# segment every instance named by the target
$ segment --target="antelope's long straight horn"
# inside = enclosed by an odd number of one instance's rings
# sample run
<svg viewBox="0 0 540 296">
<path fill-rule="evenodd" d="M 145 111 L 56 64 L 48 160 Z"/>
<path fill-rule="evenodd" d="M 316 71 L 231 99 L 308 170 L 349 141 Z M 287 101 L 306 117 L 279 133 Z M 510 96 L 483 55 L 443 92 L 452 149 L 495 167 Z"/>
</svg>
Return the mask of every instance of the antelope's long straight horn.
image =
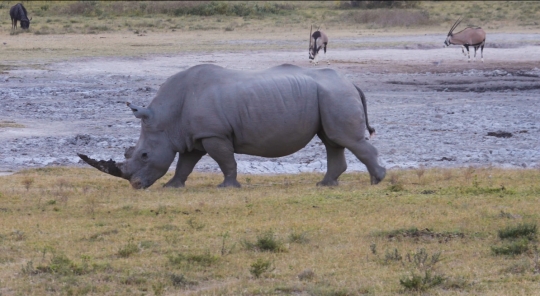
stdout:
<svg viewBox="0 0 540 296">
<path fill-rule="evenodd" d="M 462 17 L 460 17 L 454 24 L 449 31 L 448 35 L 452 34 L 453 30 L 461 23 L 462 19 Z"/>
<path fill-rule="evenodd" d="M 308 50 L 312 49 L 311 48 L 311 40 L 312 28 L 312 24 L 311 26 L 309 36 L 309 40 L 308 38 L 309 42 L 309 45 Z"/>
<path fill-rule="evenodd" d="M 87 155 L 77 153 L 78 156 L 85 162 L 95 168 L 105 173 L 109 174 L 113 176 L 124 178 L 122 172 L 120 168 L 122 163 L 118 164 L 116 162 L 111 159 L 108 161 L 101 160 L 99 161 L 89 158 Z"/>
</svg>

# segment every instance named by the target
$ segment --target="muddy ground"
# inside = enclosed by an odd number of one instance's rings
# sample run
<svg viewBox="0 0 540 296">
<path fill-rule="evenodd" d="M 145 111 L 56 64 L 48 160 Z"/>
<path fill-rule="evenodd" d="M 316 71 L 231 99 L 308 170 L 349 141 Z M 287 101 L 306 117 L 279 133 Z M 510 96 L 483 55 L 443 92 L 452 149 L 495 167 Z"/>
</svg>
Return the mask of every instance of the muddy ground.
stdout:
<svg viewBox="0 0 540 296">
<path fill-rule="evenodd" d="M 126 101 L 147 106 L 165 79 L 175 73 L 201 63 L 210 63 L 233 69 L 258 70 L 285 63 L 308 67 L 328 67 L 336 69 L 363 89 L 367 97 L 370 123 L 378 132 L 370 141 L 379 151 L 381 163 L 388 168 L 489 166 L 506 167 L 540 167 L 540 34 L 492 34 L 484 52 L 485 62 L 467 62 L 459 47 L 442 48 L 443 37 L 426 35 L 408 36 L 409 43 L 394 37 L 400 46 L 381 46 L 389 37 L 365 36 L 365 49 L 346 48 L 350 39 L 334 40 L 342 46 L 336 49 L 330 43 L 327 57 L 332 64 L 310 65 L 302 42 L 298 42 L 298 50 L 251 50 L 231 52 L 209 52 L 150 55 L 142 57 L 110 57 L 82 58 L 35 67 L 29 64 L 0 72 L 0 172 L 13 172 L 21 169 L 51 166 L 71 166 L 88 167 L 79 160 L 76 153 L 84 153 L 93 158 L 123 160 L 124 149 L 135 144 L 139 136 L 140 122 L 125 105 Z M 239 173 L 288 173 L 325 171 L 326 161 L 324 146 L 316 137 L 306 148 L 290 156 L 274 159 L 237 155 Z M 206 156 L 196 167 L 196 171 L 219 171 L 217 164 Z M 365 167 L 351 154 L 347 153 L 348 171 L 364 171 Z M 425 40 L 440 40 L 436 45 Z M 237 41 L 249 44 L 249 40 Z"/>
</svg>

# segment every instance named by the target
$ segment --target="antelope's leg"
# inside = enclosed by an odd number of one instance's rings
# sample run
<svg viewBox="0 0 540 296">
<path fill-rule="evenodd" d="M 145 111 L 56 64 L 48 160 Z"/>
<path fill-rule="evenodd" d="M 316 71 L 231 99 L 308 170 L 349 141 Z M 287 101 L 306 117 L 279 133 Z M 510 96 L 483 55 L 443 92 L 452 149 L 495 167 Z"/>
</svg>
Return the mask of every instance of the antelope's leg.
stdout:
<svg viewBox="0 0 540 296">
<path fill-rule="evenodd" d="M 483 56 L 483 52 L 484 44 L 482 44 L 481 47 L 481 56 L 482 64 L 484 61 Z"/>
<path fill-rule="evenodd" d="M 469 46 L 468 45 L 464 45 L 467 51 L 468 62 L 470 62 L 470 55 Z"/>
</svg>

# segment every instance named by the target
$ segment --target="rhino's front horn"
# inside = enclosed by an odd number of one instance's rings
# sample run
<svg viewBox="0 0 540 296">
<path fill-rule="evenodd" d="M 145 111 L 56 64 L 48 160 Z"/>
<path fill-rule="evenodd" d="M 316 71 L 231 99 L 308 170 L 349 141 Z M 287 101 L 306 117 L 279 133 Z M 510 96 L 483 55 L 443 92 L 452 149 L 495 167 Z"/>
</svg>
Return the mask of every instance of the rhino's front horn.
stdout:
<svg viewBox="0 0 540 296">
<path fill-rule="evenodd" d="M 121 168 L 122 163 L 117 164 L 116 162 L 111 159 L 108 161 L 100 160 L 98 161 L 90 158 L 86 155 L 77 153 L 78 156 L 85 162 L 95 168 L 105 173 L 109 174 L 113 176 L 120 177 L 126 179 L 123 175 Z"/>
</svg>

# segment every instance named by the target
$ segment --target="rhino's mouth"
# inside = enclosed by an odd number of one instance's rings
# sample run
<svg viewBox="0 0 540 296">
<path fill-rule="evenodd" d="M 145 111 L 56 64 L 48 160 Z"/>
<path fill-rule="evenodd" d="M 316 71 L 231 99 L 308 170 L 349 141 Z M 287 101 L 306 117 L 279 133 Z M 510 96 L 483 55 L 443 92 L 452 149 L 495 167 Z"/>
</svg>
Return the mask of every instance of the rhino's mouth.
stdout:
<svg viewBox="0 0 540 296">
<path fill-rule="evenodd" d="M 86 155 L 77 153 L 79 154 L 76 154 L 85 162 L 95 168 L 105 173 L 109 174 L 113 176 L 120 177 L 126 179 L 121 169 L 122 163 L 118 163 L 114 161 L 111 159 L 107 161 L 101 160 L 97 160 L 90 158 Z"/>
</svg>

